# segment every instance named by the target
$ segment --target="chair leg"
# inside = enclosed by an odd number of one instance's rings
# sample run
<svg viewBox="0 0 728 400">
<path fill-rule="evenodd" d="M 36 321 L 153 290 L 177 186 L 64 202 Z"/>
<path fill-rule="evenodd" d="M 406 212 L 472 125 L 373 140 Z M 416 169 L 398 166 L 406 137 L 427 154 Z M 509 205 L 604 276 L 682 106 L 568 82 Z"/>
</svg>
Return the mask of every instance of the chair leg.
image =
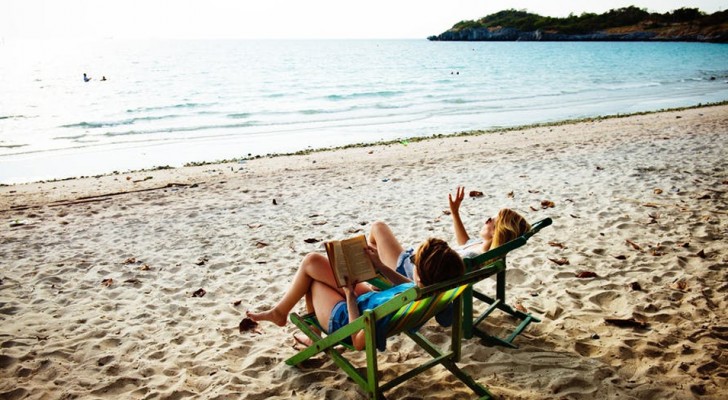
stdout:
<svg viewBox="0 0 728 400">
<path fill-rule="evenodd" d="M 502 301 L 500 296 L 505 296 L 505 283 L 503 283 L 503 289 L 497 289 L 497 298 L 492 298 L 484 294 L 477 291 L 473 291 L 473 297 L 490 305 L 480 316 L 476 318 L 472 324 L 472 333 L 490 344 L 504 346 L 512 348 L 518 348 L 512 343 L 519 334 L 532 322 L 540 322 L 540 320 L 534 316 L 514 309 Z M 505 339 L 490 335 L 482 329 L 476 326 L 488 317 L 496 309 L 500 310 L 509 315 L 521 321 L 514 331 Z M 500 286 L 500 281 L 497 286 Z"/>
</svg>

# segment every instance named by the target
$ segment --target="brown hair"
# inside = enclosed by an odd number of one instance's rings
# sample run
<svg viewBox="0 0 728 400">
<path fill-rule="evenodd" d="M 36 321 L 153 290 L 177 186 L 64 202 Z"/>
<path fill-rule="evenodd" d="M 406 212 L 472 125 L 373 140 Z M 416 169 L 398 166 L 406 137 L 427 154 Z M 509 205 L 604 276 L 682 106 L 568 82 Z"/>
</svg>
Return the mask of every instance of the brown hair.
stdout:
<svg viewBox="0 0 728 400">
<path fill-rule="evenodd" d="M 494 231 L 493 238 L 490 249 L 493 249 L 506 243 L 520 236 L 531 229 L 531 225 L 518 213 L 508 208 L 503 208 L 498 213 L 494 222 Z"/>
<path fill-rule="evenodd" d="M 465 268 L 463 261 L 456 251 L 449 247 L 445 241 L 435 238 L 430 238 L 421 244 L 414 254 L 414 260 L 420 280 L 424 286 L 446 281 L 453 278 L 463 275 Z"/>
</svg>

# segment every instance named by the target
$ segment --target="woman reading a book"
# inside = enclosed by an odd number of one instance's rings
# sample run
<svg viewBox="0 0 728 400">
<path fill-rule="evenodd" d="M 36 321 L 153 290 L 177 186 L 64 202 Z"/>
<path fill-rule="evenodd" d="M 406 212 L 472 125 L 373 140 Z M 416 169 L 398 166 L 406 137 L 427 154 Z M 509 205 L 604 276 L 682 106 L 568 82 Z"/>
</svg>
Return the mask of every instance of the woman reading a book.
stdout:
<svg viewBox="0 0 728 400">
<path fill-rule="evenodd" d="M 330 333 L 353 321 L 359 317 L 362 310 L 374 308 L 415 285 L 422 287 L 454 278 L 464 273 L 464 264 L 459 255 L 442 240 L 431 238 L 422 243 L 412 256 L 414 263 L 413 280 L 396 272 L 382 262 L 376 248 L 371 246 L 362 249 L 371 260 L 377 270 L 395 285 L 387 290 L 375 291 L 367 284 L 359 284 L 348 279 L 344 287 L 338 288 L 332 269 L 326 256 L 316 253 L 306 255 L 294 277 L 291 285 L 282 298 L 272 309 L 260 312 L 247 312 L 248 317 L 255 321 L 269 321 L 281 326 L 285 326 L 288 315 L 301 298 L 305 298 L 308 313 L 314 312 L 321 326 Z M 362 330 L 351 336 L 353 346 L 361 351 L 365 346 L 365 335 Z M 377 337 L 377 347 L 383 348 L 386 337 Z M 385 318 L 376 323 L 383 326 L 389 321 Z M 306 340 L 296 337 L 300 342 Z M 384 329 L 376 330 L 383 333 Z"/>
<path fill-rule="evenodd" d="M 448 199 L 452 218 L 455 237 L 459 247 L 454 249 L 462 257 L 472 257 L 502 245 L 522 235 L 532 227 L 519 213 L 507 208 L 501 209 L 496 216 L 487 218 L 479 232 L 478 237 L 471 239 L 468 234 L 460 217 L 460 207 L 465 195 L 465 187 L 458 186 L 454 197 L 448 193 Z M 386 223 L 377 221 L 372 226 L 369 241 L 372 246 L 377 248 L 378 253 L 383 263 L 404 276 L 411 278 L 413 273 L 414 265 L 411 259 L 414 249 L 406 249 L 400 243 Z"/>
</svg>

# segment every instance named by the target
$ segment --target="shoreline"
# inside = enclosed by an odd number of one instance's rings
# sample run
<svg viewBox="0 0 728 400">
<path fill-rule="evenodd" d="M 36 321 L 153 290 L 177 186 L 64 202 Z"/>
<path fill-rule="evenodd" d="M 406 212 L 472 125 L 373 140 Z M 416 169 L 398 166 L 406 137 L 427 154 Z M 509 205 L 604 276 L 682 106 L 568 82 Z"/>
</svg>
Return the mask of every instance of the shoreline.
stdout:
<svg viewBox="0 0 728 400">
<path fill-rule="evenodd" d="M 498 127 L 487 129 L 477 129 L 446 134 L 440 133 L 427 136 L 417 136 L 371 142 L 362 142 L 341 146 L 307 149 L 286 153 L 270 153 L 262 155 L 205 161 L 196 161 L 188 162 L 179 167 L 163 165 L 146 168 L 112 172 L 93 175 L 84 175 L 53 179 L 13 183 L 0 183 L 0 188 L 24 185 L 61 182 L 79 179 L 85 179 L 132 174 L 140 174 L 164 170 L 174 170 L 182 168 L 220 165 L 225 164 L 241 163 L 254 160 L 283 157 L 302 156 L 325 152 L 333 152 L 355 148 L 365 148 L 394 145 L 402 143 L 412 143 L 447 138 L 467 137 L 541 128 L 557 127 L 566 125 L 633 117 L 638 116 L 705 108 L 716 107 L 728 105 L 728 100 L 718 102 L 690 106 L 670 108 L 648 111 L 641 111 L 624 114 L 610 114 L 597 116 L 536 123 L 509 127 Z"/>
<path fill-rule="evenodd" d="M 317 357 L 304 368 L 289 367 L 282 362 L 292 355 L 294 325 L 260 324 L 258 332 L 239 332 L 238 325 L 246 311 L 270 307 L 281 297 L 305 253 L 321 250 L 321 241 L 367 232 L 373 221 L 385 220 L 406 247 L 431 236 L 454 242 L 446 197 L 459 184 L 484 196 L 464 199 L 461 216 L 469 233 L 476 233 L 485 218 L 504 206 L 514 209 L 533 222 L 548 216 L 555 222 L 508 257 L 507 302 L 520 305 L 540 319 L 516 339 L 517 350 L 486 346 L 477 339 L 464 341 L 460 366 L 499 398 L 533 400 L 551 397 L 578 399 L 719 399 L 728 389 L 728 325 L 728 240 L 728 104 L 712 106 L 476 135 L 452 136 L 236 162 L 0 187 L 1 249 L 6 259 L 0 279 L 0 343 L 3 347 L 0 394 L 15 397 L 179 398 L 351 398 L 362 393 L 328 358 Z M 472 393 L 443 369 L 435 368 L 387 393 L 391 398 L 417 397 L 441 400 L 472 398 Z M 378 354 L 385 381 L 427 359 L 402 335 L 389 339 L 387 351 Z M 511 319 L 495 313 L 484 322 L 489 331 L 497 334 L 513 328 Z M 429 322 L 420 331 L 436 344 L 448 343 L 449 331 Z M 617 327 L 605 321 L 611 318 L 644 320 L 646 328 Z M 481 292 L 492 292 L 493 280 L 478 283 Z M 592 271 L 597 277 L 579 278 L 579 271 Z M 204 298 L 193 295 L 202 287 Z"/>
</svg>

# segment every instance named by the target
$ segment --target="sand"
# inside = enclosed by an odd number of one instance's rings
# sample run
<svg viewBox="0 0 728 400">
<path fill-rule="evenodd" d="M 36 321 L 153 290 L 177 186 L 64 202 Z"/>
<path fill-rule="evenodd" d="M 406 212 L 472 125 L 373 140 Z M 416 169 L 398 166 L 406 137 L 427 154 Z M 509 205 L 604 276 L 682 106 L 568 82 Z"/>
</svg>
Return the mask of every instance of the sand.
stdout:
<svg viewBox="0 0 728 400">
<path fill-rule="evenodd" d="M 322 250 L 321 243 L 307 243 L 307 239 L 343 238 L 366 230 L 374 220 L 385 220 L 405 244 L 416 244 L 430 235 L 454 242 L 446 197 L 458 184 L 485 194 L 465 201 L 462 210 L 465 226 L 474 236 L 483 220 L 502 207 L 513 207 L 532 221 L 551 216 L 554 223 L 509 257 L 507 297 L 541 318 L 517 339 L 518 349 L 486 346 L 477 339 L 464 341 L 462 367 L 501 399 L 691 399 L 725 399 L 728 392 L 728 251 L 728 150 L 728 106 L 709 107 L 521 130 L 254 160 L 244 162 L 0 187 L 0 399 L 132 398 L 358 399 L 365 396 L 328 358 L 318 357 L 297 369 L 282 362 L 293 354 L 292 323 L 282 328 L 262 322 L 257 332 L 238 332 L 238 324 L 247 310 L 271 307 L 284 292 L 303 254 Z M 390 398 L 472 399 L 472 392 L 439 366 L 387 393 Z M 401 364 L 426 359 L 405 336 L 390 339 L 379 360 L 385 379 L 407 368 Z M 421 330 L 435 342 L 446 343 L 449 332 L 431 322 Z M 607 318 L 636 318 L 649 324 L 646 330 L 604 323 Z M 502 332 L 514 322 L 497 312 L 485 324 L 494 333 Z M 596 278 L 576 278 L 576 271 L 593 271 Z M 493 291 L 490 279 L 477 285 L 483 292 Z M 543 200 L 554 202 L 552 208 L 542 208 Z M 551 260 L 569 260 L 562 266 Z"/>
</svg>

